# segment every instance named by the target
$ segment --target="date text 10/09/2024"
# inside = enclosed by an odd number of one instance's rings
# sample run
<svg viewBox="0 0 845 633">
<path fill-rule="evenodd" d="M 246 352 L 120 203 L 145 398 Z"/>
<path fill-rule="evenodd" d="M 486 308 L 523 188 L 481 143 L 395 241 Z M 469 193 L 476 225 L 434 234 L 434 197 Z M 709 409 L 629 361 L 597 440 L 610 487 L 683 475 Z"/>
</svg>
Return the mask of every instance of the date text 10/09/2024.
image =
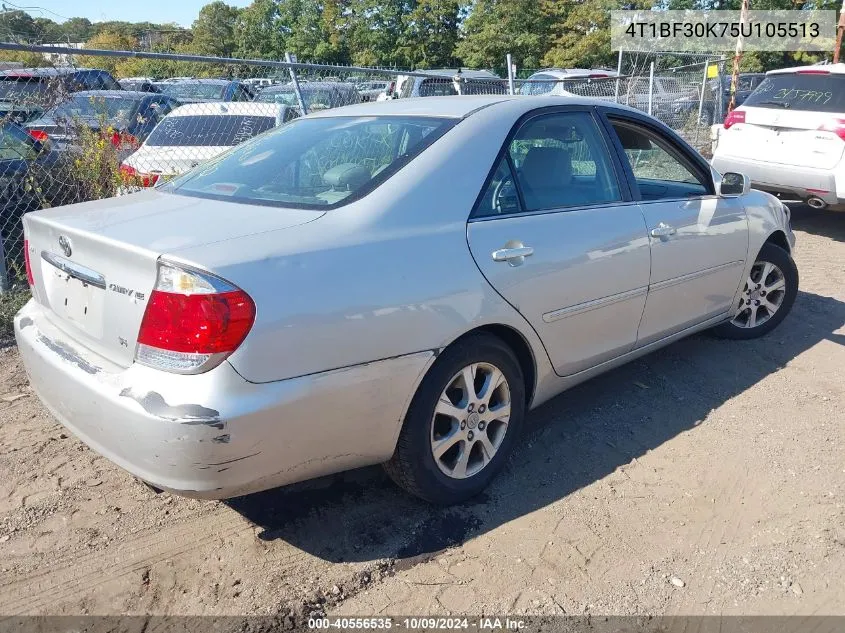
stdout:
<svg viewBox="0 0 845 633">
<path fill-rule="evenodd" d="M 468 630 L 481 632 L 506 630 L 511 631 L 518 631 L 523 629 L 526 625 L 525 621 L 508 617 L 485 617 L 477 618 L 451 617 L 447 618 L 437 617 L 405 617 L 401 618 L 383 617 L 339 617 L 337 618 L 310 618 L 307 623 L 309 629 L 316 630 L 388 630 L 393 628 L 411 630 Z"/>
</svg>

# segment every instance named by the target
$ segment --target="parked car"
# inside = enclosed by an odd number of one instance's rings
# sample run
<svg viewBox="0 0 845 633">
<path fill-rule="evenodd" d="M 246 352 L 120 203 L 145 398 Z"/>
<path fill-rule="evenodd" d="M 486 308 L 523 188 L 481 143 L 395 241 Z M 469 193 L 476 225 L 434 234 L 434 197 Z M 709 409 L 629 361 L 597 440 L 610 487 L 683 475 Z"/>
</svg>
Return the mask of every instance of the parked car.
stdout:
<svg viewBox="0 0 845 633">
<path fill-rule="evenodd" d="M 70 99 L 46 112 L 43 116 L 29 123 L 26 127 L 29 134 L 38 141 L 49 143 L 52 149 L 60 152 L 79 149 L 79 136 L 83 128 L 108 134 L 109 141 L 118 149 L 119 158 L 124 158 L 137 149 L 163 118 L 180 103 L 164 94 L 121 90 L 103 91 L 84 91 L 73 94 Z"/>
<path fill-rule="evenodd" d="M 136 79 L 131 78 L 127 79 L 122 79 L 118 81 L 122 89 L 127 90 L 145 92 L 158 93 L 162 92 L 161 87 L 152 80 L 148 79 Z"/>
<path fill-rule="evenodd" d="M 534 73 L 525 80 L 520 82 L 519 93 L 527 95 L 559 95 L 574 94 L 596 98 L 615 98 L 616 92 L 616 83 L 615 78 L 620 77 L 616 71 L 601 69 L 575 69 L 549 68 Z"/>
<path fill-rule="evenodd" d="M 62 166 L 58 154 L 32 138 L 19 126 L 7 120 L 0 123 L 0 243 L 2 243 L 3 271 L 18 270 L 23 275 L 25 264 L 23 253 L 23 227 L 21 220 L 22 214 L 48 206 L 55 206 L 69 202 L 71 193 L 61 180 Z"/>
<path fill-rule="evenodd" d="M 169 82 L 161 86 L 163 93 L 183 103 L 196 103 L 225 101 L 240 102 L 253 100 L 254 94 L 251 88 L 242 82 L 222 79 L 192 79 Z"/>
<path fill-rule="evenodd" d="M 680 77 L 662 76 L 655 76 L 651 90 L 649 88 L 649 77 L 634 77 L 624 83 L 624 88 L 620 94 L 619 102 L 649 113 L 649 103 L 651 99 L 651 114 L 672 127 L 681 128 L 687 121 L 680 115 L 675 113 L 673 106 L 678 99 L 688 96 L 695 91 L 695 86 L 686 85 Z"/>
<path fill-rule="evenodd" d="M 782 322 L 797 295 L 798 273 L 790 254 L 794 241 L 786 207 L 736 173 L 719 174 L 679 136 L 654 119 L 625 106 L 568 97 L 468 96 L 370 103 L 319 112 L 268 132 L 160 187 L 120 200 L 103 200 L 25 215 L 33 298 L 14 319 L 18 349 L 34 390 L 65 426 L 99 452 L 153 486 L 193 497 L 225 498 L 382 461 L 395 481 L 416 495 L 440 503 L 460 502 L 479 492 L 505 464 L 525 424 L 525 411 L 592 376 L 696 332 L 715 327 L 720 336 L 745 340 L 762 336 Z"/>
<path fill-rule="evenodd" d="M 106 71 L 93 69 L 51 68 L 18 69 L 0 72 L 0 117 L 10 119 L 19 124 L 25 123 L 39 117 L 46 110 L 63 101 L 73 92 L 92 90 L 121 90 L 119 83 Z"/>
<path fill-rule="evenodd" d="M 252 91 L 256 93 L 269 86 L 279 82 L 277 80 L 270 78 L 249 78 L 243 80 L 243 83 L 251 87 Z"/>
<path fill-rule="evenodd" d="M 282 104 L 217 102 L 184 105 L 175 109 L 160 122 L 141 146 L 122 163 L 120 169 L 127 187 L 145 187 L 154 185 L 159 178 L 168 179 L 183 173 L 258 134 L 298 117 L 298 110 Z"/>
<path fill-rule="evenodd" d="M 707 126 L 723 121 L 727 113 L 731 95 L 731 76 L 725 75 L 708 81 L 705 87 L 704 98 L 701 108 L 700 123 Z M 753 91 L 766 77 L 765 73 L 741 73 L 738 77 L 735 99 L 735 106 L 740 106 Z M 680 119 L 689 119 L 693 114 L 698 115 L 700 89 L 688 95 L 675 100 L 673 104 L 673 113 Z"/>
<path fill-rule="evenodd" d="M 727 115 L 713 158 L 714 168 L 721 170 L 743 170 L 749 176 L 754 187 L 785 197 L 804 200 L 813 208 L 845 211 L 845 161 L 842 154 L 845 149 L 845 64 L 839 64 L 809 66 L 769 71 L 765 79 L 739 107 Z"/>
<path fill-rule="evenodd" d="M 375 101 L 378 100 L 379 96 L 386 93 L 391 86 L 391 82 L 387 81 L 366 81 L 358 83 L 355 87 L 361 96 L 361 102 Z"/>
<path fill-rule="evenodd" d="M 300 84 L 300 90 L 307 109 L 309 113 L 315 111 L 359 103 L 362 98 L 353 85 L 340 82 L 306 82 Z M 255 98 L 255 102 L 284 104 L 293 107 L 298 107 L 299 103 L 294 86 L 290 84 L 270 86 L 261 91 Z"/>
<path fill-rule="evenodd" d="M 455 85 L 455 77 L 460 77 L 463 84 L 462 95 L 507 94 L 508 88 L 505 82 L 492 72 L 481 70 L 447 69 L 425 70 L 427 77 L 402 75 L 398 76 L 395 85 L 394 94 L 396 98 L 423 97 L 458 95 Z"/>
</svg>

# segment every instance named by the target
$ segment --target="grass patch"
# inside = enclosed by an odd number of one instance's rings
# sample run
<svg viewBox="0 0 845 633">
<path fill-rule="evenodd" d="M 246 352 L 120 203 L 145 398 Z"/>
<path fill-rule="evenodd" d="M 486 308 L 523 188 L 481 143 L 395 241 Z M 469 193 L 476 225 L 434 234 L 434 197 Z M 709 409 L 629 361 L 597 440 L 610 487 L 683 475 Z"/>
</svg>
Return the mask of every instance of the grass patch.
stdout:
<svg viewBox="0 0 845 633">
<path fill-rule="evenodd" d="M 23 290 L 16 290 L 5 292 L 0 295 L 0 338 L 6 338 L 13 335 L 13 319 L 15 315 L 25 304 L 29 299 L 31 295 L 29 289 Z"/>
</svg>

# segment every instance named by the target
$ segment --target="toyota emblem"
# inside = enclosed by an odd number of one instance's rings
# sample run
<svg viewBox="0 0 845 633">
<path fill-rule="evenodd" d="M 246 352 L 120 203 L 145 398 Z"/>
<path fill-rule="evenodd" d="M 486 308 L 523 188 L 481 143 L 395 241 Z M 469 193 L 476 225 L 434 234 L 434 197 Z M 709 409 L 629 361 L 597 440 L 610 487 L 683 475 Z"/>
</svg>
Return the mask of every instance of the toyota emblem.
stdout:
<svg viewBox="0 0 845 633">
<path fill-rule="evenodd" d="M 72 247 L 70 239 L 65 236 L 64 234 L 59 237 L 58 243 L 63 252 L 66 257 L 70 257 L 72 254 Z"/>
</svg>

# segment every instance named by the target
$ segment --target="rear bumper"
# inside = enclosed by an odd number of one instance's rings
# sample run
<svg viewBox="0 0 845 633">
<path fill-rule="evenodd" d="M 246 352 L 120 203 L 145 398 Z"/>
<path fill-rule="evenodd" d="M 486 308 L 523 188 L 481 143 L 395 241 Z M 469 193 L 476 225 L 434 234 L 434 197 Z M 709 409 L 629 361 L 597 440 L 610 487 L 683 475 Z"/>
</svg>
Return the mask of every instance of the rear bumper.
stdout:
<svg viewBox="0 0 845 633">
<path fill-rule="evenodd" d="M 15 317 L 15 331 L 20 353 L 34 391 L 59 421 L 94 450 L 147 483 L 178 494 L 200 498 L 228 498 L 368 464 L 383 462 L 391 456 L 407 405 L 434 353 L 426 352 L 278 382 L 259 384 L 246 382 L 227 362 L 202 375 L 180 376 L 137 365 L 122 369 L 76 344 L 49 320 L 40 305 L 31 300 Z"/>
<path fill-rule="evenodd" d="M 742 173 L 748 176 L 754 188 L 776 194 L 786 194 L 802 200 L 812 197 L 818 197 L 830 205 L 845 204 L 845 195 L 838 197 L 835 171 L 817 168 L 810 168 L 748 160 L 730 156 L 716 156 L 712 159 L 712 166 L 721 173 L 730 172 Z"/>
</svg>

